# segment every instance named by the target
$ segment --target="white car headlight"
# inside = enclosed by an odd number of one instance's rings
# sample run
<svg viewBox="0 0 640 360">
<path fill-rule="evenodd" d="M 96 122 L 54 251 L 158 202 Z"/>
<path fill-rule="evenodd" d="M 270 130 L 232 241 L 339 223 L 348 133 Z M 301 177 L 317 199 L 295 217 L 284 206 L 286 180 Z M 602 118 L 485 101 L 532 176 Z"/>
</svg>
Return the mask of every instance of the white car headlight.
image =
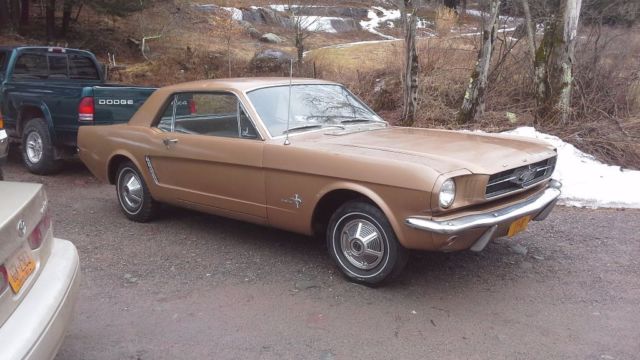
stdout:
<svg viewBox="0 0 640 360">
<path fill-rule="evenodd" d="M 454 201 L 456 189 L 454 179 L 447 179 L 442 185 L 440 189 L 439 198 L 439 203 L 442 208 L 447 208 L 451 206 Z"/>
</svg>

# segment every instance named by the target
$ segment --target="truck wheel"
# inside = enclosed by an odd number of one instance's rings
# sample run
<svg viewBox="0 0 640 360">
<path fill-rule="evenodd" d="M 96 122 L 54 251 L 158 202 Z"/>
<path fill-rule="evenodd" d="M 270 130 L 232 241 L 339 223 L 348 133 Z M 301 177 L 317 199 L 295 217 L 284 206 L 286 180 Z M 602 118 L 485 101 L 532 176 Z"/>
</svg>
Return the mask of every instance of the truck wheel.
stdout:
<svg viewBox="0 0 640 360">
<path fill-rule="evenodd" d="M 408 250 L 399 243 L 395 234 L 384 213 L 374 205 L 363 201 L 351 201 L 342 205 L 332 216 L 329 222 L 327 233 L 327 243 L 330 254 L 342 272 L 349 280 L 371 286 L 378 285 L 393 278 L 399 274 L 406 264 L 408 257 Z"/>
<path fill-rule="evenodd" d="M 24 129 L 22 137 L 22 149 L 23 161 L 28 170 L 34 174 L 45 175 L 52 174 L 59 171 L 62 166 L 62 161 L 54 159 L 54 148 L 47 125 L 43 119 L 39 118 L 35 118 L 28 121 Z"/>
<path fill-rule="evenodd" d="M 116 187 L 118 200 L 122 211 L 129 219 L 138 222 L 147 222 L 153 219 L 157 212 L 159 205 L 152 197 L 142 176 L 134 164 L 130 161 L 126 161 L 119 166 L 116 177 Z"/>
</svg>

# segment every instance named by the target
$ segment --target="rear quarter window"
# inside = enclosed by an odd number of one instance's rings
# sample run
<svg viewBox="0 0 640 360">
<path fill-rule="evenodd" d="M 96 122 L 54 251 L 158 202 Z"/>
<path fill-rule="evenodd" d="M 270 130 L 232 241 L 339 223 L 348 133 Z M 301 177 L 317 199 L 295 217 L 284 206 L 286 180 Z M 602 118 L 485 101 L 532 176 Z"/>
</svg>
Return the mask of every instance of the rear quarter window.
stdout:
<svg viewBox="0 0 640 360">
<path fill-rule="evenodd" d="M 35 54 L 22 54 L 18 59 L 14 67 L 13 73 L 14 77 L 19 78 L 46 78 L 48 75 L 48 68 L 47 59 L 45 55 Z"/>
<path fill-rule="evenodd" d="M 98 80 L 100 79 L 98 71 L 93 61 L 89 58 L 85 56 L 77 55 L 68 55 L 69 67 L 69 78 L 73 79 L 94 80 Z"/>
<path fill-rule="evenodd" d="M 67 79 L 68 77 L 67 60 L 67 56 L 49 56 L 48 61 L 49 59 L 49 79 Z"/>
</svg>

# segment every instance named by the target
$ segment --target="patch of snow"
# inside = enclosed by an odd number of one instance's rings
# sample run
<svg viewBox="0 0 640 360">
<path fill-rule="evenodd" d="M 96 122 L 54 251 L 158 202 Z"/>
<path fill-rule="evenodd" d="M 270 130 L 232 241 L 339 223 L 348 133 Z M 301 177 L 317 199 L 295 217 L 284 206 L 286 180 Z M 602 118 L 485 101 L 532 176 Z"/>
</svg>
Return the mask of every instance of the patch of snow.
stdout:
<svg viewBox="0 0 640 360">
<path fill-rule="evenodd" d="M 309 16 L 296 16 L 295 19 L 300 23 L 301 27 L 309 31 L 318 32 L 337 33 L 336 29 L 333 27 L 331 22 L 332 20 L 343 21 L 343 18 L 335 17 Z"/>
<path fill-rule="evenodd" d="M 237 8 L 231 7 L 222 7 L 222 9 L 223 9 L 230 13 L 232 19 L 237 21 L 241 21 L 243 19 L 243 15 L 241 10 Z"/>
<path fill-rule="evenodd" d="M 418 29 L 422 29 L 435 26 L 433 25 L 435 24 L 431 21 L 424 19 L 418 18 L 416 25 L 417 30 Z"/>
<path fill-rule="evenodd" d="M 620 167 L 604 164 L 597 160 L 592 156 L 581 151 L 557 137 L 536 131 L 534 127 L 521 127 L 503 133 L 546 141 L 558 149 L 558 161 L 552 177 L 562 182 L 562 194 L 558 203 L 562 205 L 595 208 L 640 208 L 640 191 L 636 190 L 640 182 L 640 171 L 627 170 Z"/>
<path fill-rule="evenodd" d="M 497 33 L 512 32 L 516 30 L 518 28 L 514 27 L 510 27 L 512 28 L 502 28 L 497 31 Z M 458 35 L 461 36 L 477 36 L 482 35 L 482 32 L 473 32 L 471 33 L 465 33 Z M 453 33 L 453 30 L 452 31 Z"/>
<path fill-rule="evenodd" d="M 377 30 L 381 24 L 399 19 L 401 18 L 400 10 L 385 9 L 381 7 L 374 6 L 369 10 L 367 15 L 369 20 L 364 20 L 360 21 L 360 26 L 365 30 L 375 34 L 389 40 L 395 40 L 395 38 L 391 36 L 383 34 Z M 377 11 L 382 13 L 382 16 L 378 16 Z"/>
<path fill-rule="evenodd" d="M 478 10 L 471 9 L 467 9 L 465 14 L 477 17 L 488 17 L 489 15 L 488 13 Z M 505 22 L 518 22 L 523 21 L 523 19 L 518 17 L 507 16 L 499 15 L 499 20 Z"/>
</svg>

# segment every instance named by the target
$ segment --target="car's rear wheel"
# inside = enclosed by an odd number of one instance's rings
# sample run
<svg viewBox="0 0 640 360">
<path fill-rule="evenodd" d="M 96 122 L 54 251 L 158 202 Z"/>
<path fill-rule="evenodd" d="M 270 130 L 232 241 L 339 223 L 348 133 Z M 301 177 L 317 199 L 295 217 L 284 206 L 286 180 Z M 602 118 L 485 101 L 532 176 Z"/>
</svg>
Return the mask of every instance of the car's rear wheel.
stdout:
<svg viewBox="0 0 640 360">
<path fill-rule="evenodd" d="M 46 122 L 40 118 L 35 118 L 28 121 L 24 129 L 22 137 L 22 152 L 23 162 L 30 172 L 41 175 L 46 175 L 58 172 L 62 167 L 62 161 L 55 158 L 55 151 Z"/>
<path fill-rule="evenodd" d="M 131 161 L 124 161 L 118 168 L 116 179 L 116 187 L 118 200 L 122 211 L 129 219 L 138 222 L 148 222 L 156 215 L 159 204 L 153 199 L 143 178 L 136 166 Z"/>
<path fill-rule="evenodd" d="M 391 226 L 383 212 L 375 206 L 365 201 L 350 201 L 338 208 L 329 221 L 327 233 L 327 243 L 330 254 L 346 277 L 352 281 L 369 285 L 377 285 L 392 279 L 400 273 L 406 264 L 408 257 L 408 251 L 399 243 Z"/>
</svg>

